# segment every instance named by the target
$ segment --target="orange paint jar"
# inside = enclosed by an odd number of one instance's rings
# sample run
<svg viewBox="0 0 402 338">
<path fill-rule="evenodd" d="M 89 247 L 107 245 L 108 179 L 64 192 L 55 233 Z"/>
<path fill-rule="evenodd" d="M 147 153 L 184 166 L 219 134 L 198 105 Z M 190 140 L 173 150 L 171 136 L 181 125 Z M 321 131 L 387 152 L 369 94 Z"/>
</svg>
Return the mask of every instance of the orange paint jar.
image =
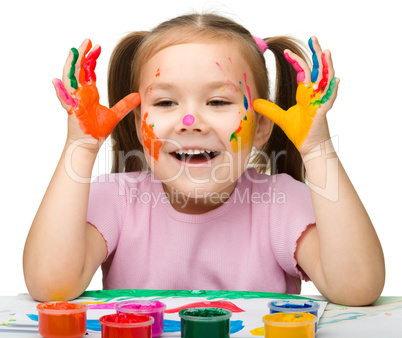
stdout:
<svg viewBox="0 0 402 338">
<path fill-rule="evenodd" d="M 317 317 L 310 313 L 304 313 L 300 312 L 290 313 L 278 312 L 280 313 L 271 314 L 267 315 L 262 318 L 265 326 L 265 338 L 315 338 L 315 324 Z"/>
<path fill-rule="evenodd" d="M 64 301 L 62 302 L 48 302 L 37 305 L 39 325 L 39 334 L 44 337 L 54 338 L 59 337 L 83 337 L 86 333 L 86 315 L 88 308 L 87 304 L 77 303 L 71 303 Z"/>
</svg>

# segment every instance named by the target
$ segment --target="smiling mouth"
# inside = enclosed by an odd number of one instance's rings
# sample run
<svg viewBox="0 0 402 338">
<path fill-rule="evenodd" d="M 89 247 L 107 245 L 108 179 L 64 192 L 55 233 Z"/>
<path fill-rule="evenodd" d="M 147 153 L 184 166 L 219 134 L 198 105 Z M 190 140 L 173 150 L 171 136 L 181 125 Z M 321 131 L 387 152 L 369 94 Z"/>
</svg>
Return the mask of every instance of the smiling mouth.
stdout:
<svg viewBox="0 0 402 338">
<path fill-rule="evenodd" d="M 180 150 L 173 152 L 169 153 L 173 156 L 180 161 L 193 164 L 198 164 L 207 162 L 211 160 L 221 153 L 217 151 L 201 150 L 195 149 L 193 150 Z"/>
</svg>

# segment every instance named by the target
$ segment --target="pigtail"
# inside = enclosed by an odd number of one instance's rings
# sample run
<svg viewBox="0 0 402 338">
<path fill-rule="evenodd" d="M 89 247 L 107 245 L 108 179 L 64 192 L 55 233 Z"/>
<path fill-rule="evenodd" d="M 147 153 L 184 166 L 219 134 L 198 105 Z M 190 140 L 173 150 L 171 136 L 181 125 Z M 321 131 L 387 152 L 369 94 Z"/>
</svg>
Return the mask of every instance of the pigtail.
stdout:
<svg viewBox="0 0 402 338">
<path fill-rule="evenodd" d="M 297 73 L 289 62 L 284 58 L 284 50 L 288 49 L 301 57 L 308 62 L 301 43 L 289 37 L 279 36 L 265 39 L 270 51 L 274 54 L 276 63 L 276 70 L 275 93 L 272 101 L 284 110 L 288 109 L 292 106 L 296 104 L 297 78 Z M 262 151 L 269 156 L 271 174 L 284 173 L 288 174 L 298 181 L 304 182 L 306 177 L 305 170 L 300 153 L 279 126 L 275 124 L 271 135 L 267 143 L 261 147 L 263 147 Z"/>
<path fill-rule="evenodd" d="M 144 38 L 149 33 L 145 32 L 135 32 L 122 39 L 113 52 L 110 60 L 108 74 L 108 90 L 109 106 L 111 107 L 127 95 L 134 92 L 133 85 L 132 63 L 137 50 Z M 135 124 L 135 117 L 133 113 L 129 113 L 120 121 L 111 134 L 113 142 L 112 148 L 113 152 L 112 168 L 111 173 L 127 171 L 126 172 L 142 170 L 144 164 L 141 158 L 137 156 L 139 150 L 142 154 L 142 147 L 137 136 Z M 129 156 L 133 151 L 137 151 L 136 156 Z"/>
</svg>

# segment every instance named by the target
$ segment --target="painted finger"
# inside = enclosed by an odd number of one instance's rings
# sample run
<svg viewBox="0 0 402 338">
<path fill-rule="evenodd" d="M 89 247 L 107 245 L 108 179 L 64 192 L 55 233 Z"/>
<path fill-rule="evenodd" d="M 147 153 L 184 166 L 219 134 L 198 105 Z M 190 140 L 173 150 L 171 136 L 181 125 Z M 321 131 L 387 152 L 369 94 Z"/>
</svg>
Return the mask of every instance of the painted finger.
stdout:
<svg viewBox="0 0 402 338">
<path fill-rule="evenodd" d="M 318 42 L 317 38 L 314 36 L 309 39 L 308 44 L 310 49 L 312 53 L 313 68 L 311 74 L 311 82 L 315 83 L 319 77 L 319 71 L 322 65 L 321 64 L 321 56 L 322 52 L 320 44 Z"/>
<path fill-rule="evenodd" d="M 53 82 L 54 87 L 56 91 L 57 96 L 59 99 L 63 107 L 64 108 L 68 111 L 69 111 L 71 107 L 75 107 L 78 103 L 78 101 L 71 96 L 66 90 L 62 81 L 58 79 L 54 79 Z"/>
<path fill-rule="evenodd" d="M 253 105 L 254 110 L 260 114 L 266 117 L 282 128 L 281 124 L 282 120 L 282 116 L 283 117 L 285 113 L 280 107 L 273 103 L 263 99 L 256 99 L 258 100 L 254 100 Z"/>
<path fill-rule="evenodd" d="M 76 66 L 77 61 L 79 56 L 78 50 L 76 48 L 72 48 L 71 50 L 71 54 L 72 56 L 71 61 L 70 68 L 67 74 L 68 80 L 69 78 L 70 87 L 73 89 L 77 89 L 78 87 L 77 80 L 75 76 Z"/>
<path fill-rule="evenodd" d="M 83 68 L 85 72 L 85 81 L 87 84 L 91 82 L 96 82 L 96 76 L 95 71 L 97 60 L 101 52 L 101 47 L 98 45 L 96 45 L 93 50 L 89 53 L 83 65 Z"/>
<path fill-rule="evenodd" d="M 297 82 L 298 84 L 303 83 L 307 86 L 311 83 L 311 78 L 310 69 L 305 61 L 300 57 L 294 53 L 287 49 L 284 51 L 284 55 L 287 61 L 292 64 L 293 68 L 296 70 L 297 74 Z"/>
<path fill-rule="evenodd" d="M 327 90 L 325 94 L 322 98 L 321 100 L 321 104 L 323 104 L 328 103 L 331 108 L 336 98 L 339 85 L 339 79 L 335 77 L 333 77 L 330 82 Z"/>
<path fill-rule="evenodd" d="M 327 63 L 328 67 L 328 81 L 330 81 L 334 78 L 335 74 L 335 71 L 333 65 L 331 53 L 329 50 L 325 50 L 324 55 L 325 53 L 325 59 Z"/>
<path fill-rule="evenodd" d="M 140 94 L 136 93 L 133 93 L 128 95 L 118 102 L 111 110 L 114 112 L 117 119 L 119 121 L 125 117 L 130 111 L 139 105 L 141 101 Z"/>
<path fill-rule="evenodd" d="M 83 43 L 79 48 L 80 58 L 78 61 L 80 65 L 79 71 L 78 74 L 78 82 L 81 86 L 85 84 L 85 72 L 84 65 L 86 60 L 86 56 L 91 49 L 92 47 L 92 43 L 90 39 L 85 39 Z"/>
<path fill-rule="evenodd" d="M 62 81 L 66 90 L 70 93 L 72 93 L 74 90 L 75 89 L 71 87 L 70 82 L 69 75 L 71 66 L 74 56 L 71 50 L 70 50 L 67 58 L 63 68 Z"/>
<path fill-rule="evenodd" d="M 314 91 L 320 95 L 321 94 L 325 91 L 328 84 L 329 78 L 329 68 L 328 61 L 326 53 L 322 53 L 321 56 L 322 67 L 322 71 L 321 73 L 322 77 L 317 87 Z"/>
</svg>

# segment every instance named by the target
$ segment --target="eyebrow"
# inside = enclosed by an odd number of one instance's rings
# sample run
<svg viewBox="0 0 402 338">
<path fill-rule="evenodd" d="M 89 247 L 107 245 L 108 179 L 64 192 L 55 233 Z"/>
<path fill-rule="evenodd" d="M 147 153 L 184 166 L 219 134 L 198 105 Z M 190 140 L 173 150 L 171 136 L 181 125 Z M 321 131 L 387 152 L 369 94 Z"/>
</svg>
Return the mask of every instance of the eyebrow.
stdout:
<svg viewBox="0 0 402 338">
<path fill-rule="evenodd" d="M 209 82 L 204 86 L 210 89 L 218 89 L 224 87 L 234 88 L 237 91 L 241 91 L 241 88 L 239 84 L 236 84 L 232 81 L 228 79 L 228 80 L 224 81 L 218 80 L 220 81 L 213 81 Z M 173 89 L 177 87 L 171 82 L 152 82 L 145 90 L 145 95 L 148 95 L 152 90 L 156 89 L 160 89 L 164 90 L 173 88 Z"/>
</svg>

